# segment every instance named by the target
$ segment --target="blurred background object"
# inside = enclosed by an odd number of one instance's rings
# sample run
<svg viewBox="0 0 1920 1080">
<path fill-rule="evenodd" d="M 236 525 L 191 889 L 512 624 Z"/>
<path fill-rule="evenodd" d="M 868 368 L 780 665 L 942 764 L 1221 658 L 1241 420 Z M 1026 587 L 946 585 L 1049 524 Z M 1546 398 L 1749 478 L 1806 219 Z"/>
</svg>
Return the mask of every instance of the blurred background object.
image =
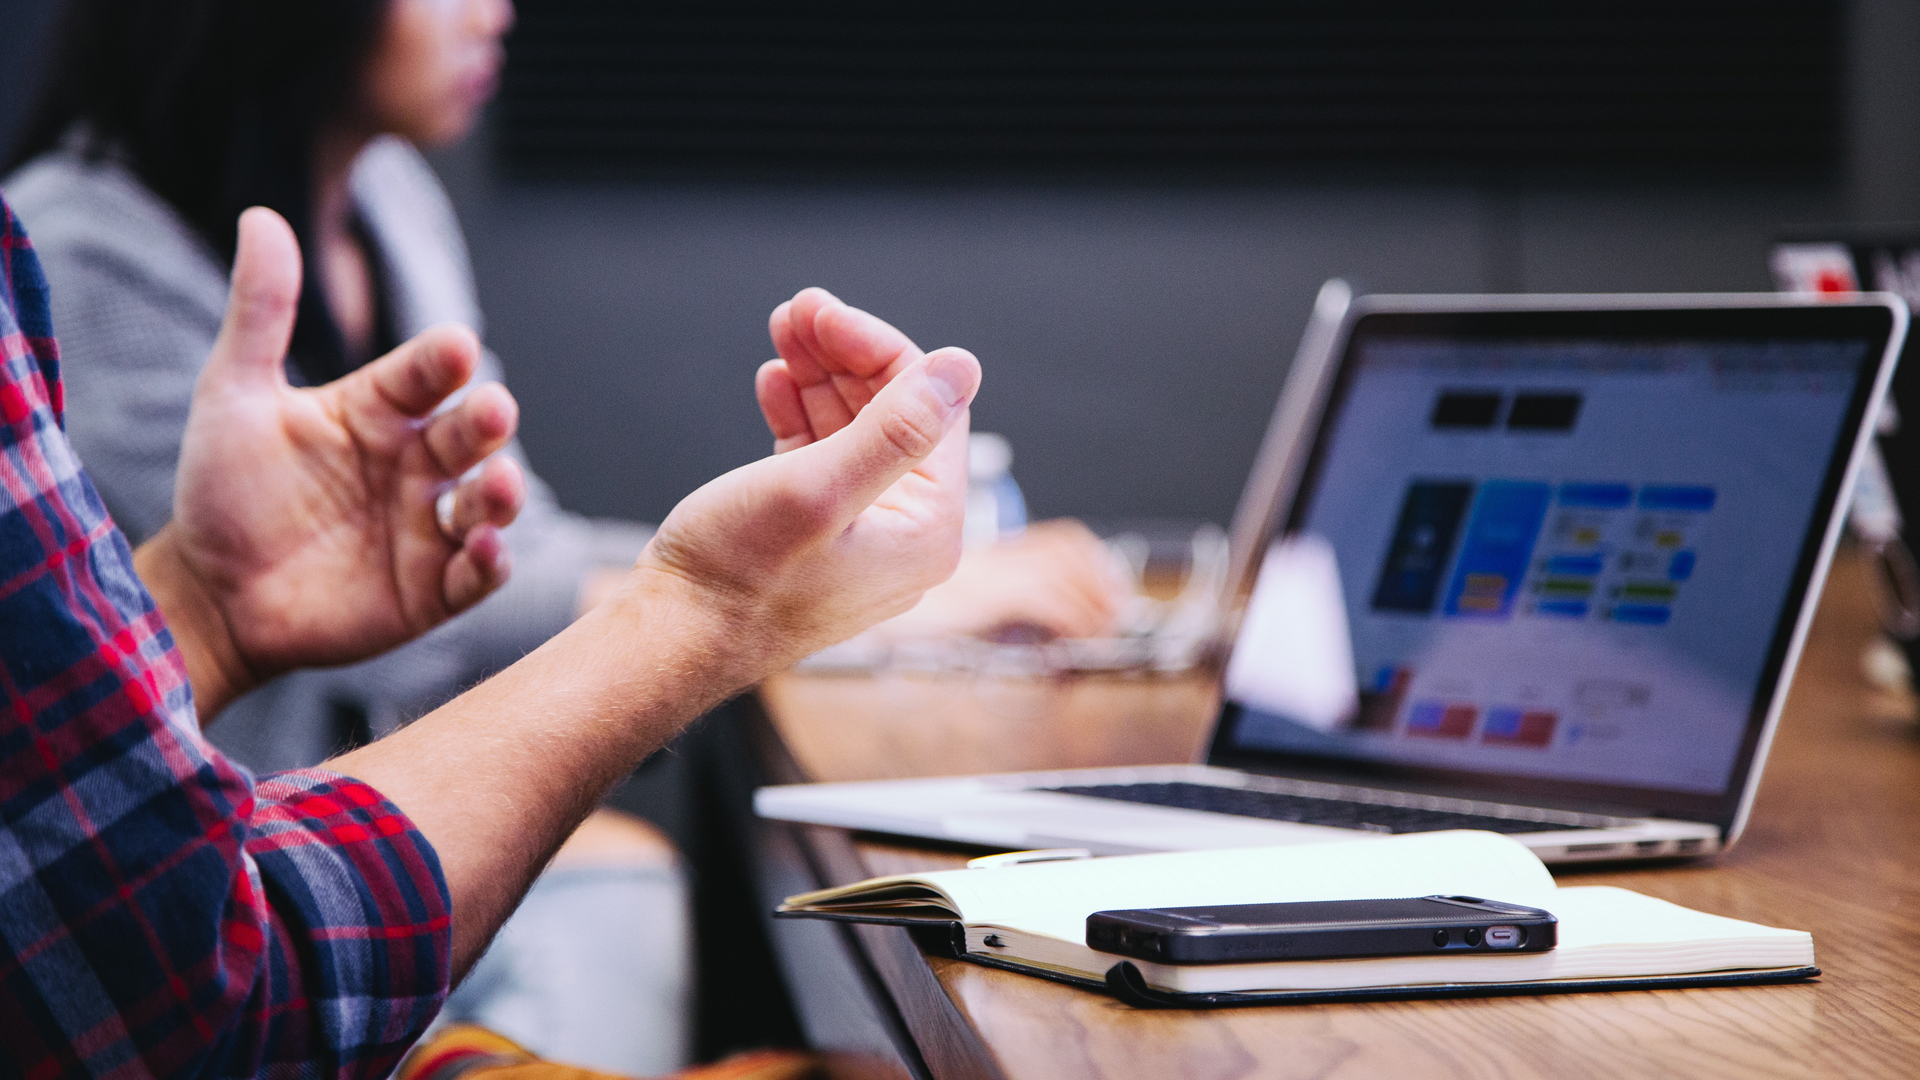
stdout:
<svg viewBox="0 0 1920 1080">
<path fill-rule="evenodd" d="M 1212 523 L 1155 522 L 1112 535 L 1104 541 L 1113 576 L 1107 582 L 1072 581 L 1098 562 L 1084 557 L 1081 548 L 1101 542 L 1079 522 L 1047 521 L 998 544 L 991 559 L 969 562 L 915 611 L 801 661 L 796 670 L 816 674 L 895 673 L 921 678 L 1044 679 L 1090 673 L 1184 673 L 1206 661 L 1220 629 L 1229 565 L 1227 533 Z M 991 626 L 974 622 L 982 611 L 1002 614 Z M 994 599 L 1003 589 L 1019 592 L 1027 601 Z M 1093 596 L 1059 598 L 1058 593 L 1077 591 Z"/>
<path fill-rule="evenodd" d="M 1227 520 L 1319 281 L 1343 273 L 1370 291 L 1767 289 L 1767 248 L 1784 224 L 1920 220 L 1920 6 L 1898 0 L 1493 2 L 978 4 L 948 11 L 835 0 L 796 13 L 774 4 L 522 0 L 500 102 L 482 134 L 436 159 L 471 238 L 489 333 L 525 406 L 524 444 L 565 505 L 590 514 L 655 520 L 699 482 L 766 451 L 748 386 L 767 349 L 763 313 L 802 284 L 817 283 L 893 320 L 924 344 L 965 343 L 992 365 L 975 424 L 1011 439 L 1032 518 Z M 36 70 L 50 0 L 0 0 L 0 138 L 13 131 Z"/>
<path fill-rule="evenodd" d="M 972 432 L 969 438 L 969 486 L 963 530 L 963 541 L 967 547 L 976 547 L 1017 535 L 1027 526 L 1027 512 L 1023 493 L 1011 474 L 1012 448 L 1005 436 L 987 432 Z"/>
<path fill-rule="evenodd" d="M 1920 564 L 1915 563 L 1913 522 L 1920 517 L 1920 425 L 1908 419 L 1920 417 L 1920 349 L 1910 334 L 1877 421 L 1877 438 L 1856 479 L 1848 520 L 1850 537 L 1864 550 L 1874 583 L 1882 636 L 1869 643 L 1861 666 L 1870 683 L 1891 695 L 1911 697 L 1914 667 L 1920 666 Z M 1863 290 L 1885 291 L 1901 296 L 1912 309 L 1920 310 L 1920 223 L 1901 226 L 1848 227 L 1843 225 L 1807 226 L 1795 230 L 1772 251 L 1771 265 L 1777 287 L 1785 293 L 1839 296 Z"/>
</svg>

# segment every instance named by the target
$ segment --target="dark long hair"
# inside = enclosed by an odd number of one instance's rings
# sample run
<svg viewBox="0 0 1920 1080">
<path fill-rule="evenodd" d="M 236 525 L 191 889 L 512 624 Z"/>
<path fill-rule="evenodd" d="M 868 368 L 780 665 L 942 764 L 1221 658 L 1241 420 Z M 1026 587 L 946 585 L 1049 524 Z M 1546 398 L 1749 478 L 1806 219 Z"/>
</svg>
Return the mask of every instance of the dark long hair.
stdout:
<svg viewBox="0 0 1920 1080">
<path fill-rule="evenodd" d="M 295 364 L 311 383 L 329 380 L 348 369 L 345 347 L 318 283 L 319 256 L 313 218 L 314 152 L 319 131 L 354 107 L 360 75 L 377 38 L 390 0 L 66 0 L 55 25 L 54 47 L 38 102 L 8 160 L 7 172 L 57 145 L 80 123 L 88 156 L 122 155 L 139 178 L 180 213 L 230 266 L 237 239 L 237 216 L 250 205 L 267 205 L 287 219 L 300 239 L 306 274 L 292 349 Z"/>
</svg>

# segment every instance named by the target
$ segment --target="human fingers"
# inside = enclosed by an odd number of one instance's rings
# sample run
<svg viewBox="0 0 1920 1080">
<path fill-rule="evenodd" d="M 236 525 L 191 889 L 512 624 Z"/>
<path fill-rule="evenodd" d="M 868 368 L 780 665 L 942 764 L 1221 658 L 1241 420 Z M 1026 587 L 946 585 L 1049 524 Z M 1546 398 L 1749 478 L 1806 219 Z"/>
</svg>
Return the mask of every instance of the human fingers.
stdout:
<svg viewBox="0 0 1920 1080">
<path fill-rule="evenodd" d="M 524 503 L 526 492 L 525 478 L 518 464 L 510 458 L 496 457 L 489 460 L 476 476 L 462 482 L 453 489 L 453 504 L 450 516 L 451 532 L 449 539 L 460 541 L 472 530 L 483 525 L 503 528 L 514 520 Z"/>
<path fill-rule="evenodd" d="M 838 301 L 832 294 L 818 287 L 809 287 L 777 306 L 769 319 L 769 332 L 778 354 L 790 364 L 799 386 L 813 385 L 826 380 L 827 371 L 818 356 L 814 335 L 814 319 L 820 307 L 825 304 Z"/>
<path fill-rule="evenodd" d="M 1029 560 L 1025 567 L 1007 568 L 999 589 L 989 589 L 989 597 L 998 595 L 1005 609 L 1001 612 L 983 611 L 981 617 L 991 619 L 996 625 L 1023 624 L 1040 627 L 1054 637 L 1096 637 L 1110 626 L 1114 611 L 1103 594 L 1086 588 L 1073 572 L 1062 573 L 1047 560 Z"/>
<path fill-rule="evenodd" d="M 790 364 L 813 437 L 823 438 L 845 427 L 872 398 L 880 385 L 924 354 L 903 333 L 869 313 L 849 306 L 823 289 L 805 289 L 786 305 L 784 322 L 790 348 L 807 362 L 797 366 Z"/>
<path fill-rule="evenodd" d="M 1014 629 L 1032 629 L 1047 638 L 1082 638 L 1098 636 L 1106 624 L 1100 613 L 1079 602 L 1077 598 L 1065 592 L 1036 591 L 1023 594 L 984 631 L 985 635 L 992 636 Z"/>
<path fill-rule="evenodd" d="M 769 325 L 777 350 L 792 368 L 797 384 L 803 388 L 848 378 L 864 382 L 893 375 L 925 354 L 903 332 L 868 312 L 849 305 L 825 290 L 812 286 L 776 308 Z M 870 397 L 873 387 L 864 387 Z"/>
<path fill-rule="evenodd" d="M 1110 622 L 1100 603 L 1057 574 L 1046 559 L 1012 541 L 964 552 L 952 577 L 930 590 L 912 618 L 894 628 L 910 637 L 951 637 L 982 636 L 1000 639 L 1023 639 L 1097 636 Z"/>
<path fill-rule="evenodd" d="M 924 355 L 906 334 L 870 313 L 836 300 L 831 303 L 823 303 L 813 312 L 814 351 L 828 371 L 862 380 L 890 377 Z"/>
<path fill-rule="evenodd" d="M 1132 593 L 1132 582 L 1116 565 L 1114 555 L 1102 540 L 1082 523 L 1072 519 L 1056 519 L 1033 524 L 1023 533 L 1019 542 L 1023 548 L 1031 548 L 1042 561 L 1041 569 L 1066 587 L 1074 589 L 1097 614 L 1110 623 Z"/>
<path fill-rule="evenodd" d="M 1102 545 L 1102 541 L 1082 522 L 1073 518 L 1052 518 L 1032 523 L 1020 535 L 1020 543 L 1043 542 L 1051 544 L 1069 544 L 1087 547 Z"/>
<path fill-rule="evenodd" d="M 297 239 L 285 220 L 269 208 L 253 207 L 241 215 L 228 301 L 221 328 L 201 378 L 211 384 L 276 386 L 285 380 L 283 364 L 292 335 L 301 287 L 302 263 Z"/>
<path fill-rule="evenodd" d="M 949 436 L 964 429 L 967 407 L 978 390 L 981 375 L 978 360 L 964 349 L 952 348 L 937 351 L 905 371 L 883 388 L 845 429 L 776 460 L 790 463 L 787 468 L 794 484 L 834 503 L 832 517 L 849 522 L 910 470 L 937 464 L 943 477 L 965 467 Z"/>
<path fill-rule="evenodd" d="M 1111 630 L 1119 609 L 1112 594 L 1103 588 L 1086 588 L 1088 582 L 1065 578 L 1056 579 L 1059 583 L 1056 591 L 1058 599 L 1056 620 L 1050 625 L 1056 634 L 1063 637 L 1098 637 Z"/>
<path fill-rule="evenodd" d="M 425 417 L 470 380 L 480 361 L 479 340 L 469 328 L 450 324 L 430 328 L 340 382 L 346 393 L 383 405 L 406 417 Z"/>
<path fill-rule="evenodd" d="M 1084 588 L 1084 583 L 1073 580 L 1071 576 L 1052 576 L 1037 579 L 1032 593 L 1038 601 L 1044 601 L 1049 617 L 1043 624 L 1060 637 L 1087 637 L 1098 636 L 1110 627 L 1117 610 L 1104 592 Z"/>
<path fill-rule="evenodd" d="M 878 388 L 869 381 L 846 375 L 834 375 L 833 380 L 835 391 L 852 412 L 856 413 L 872 399 Z"/>
<path fill-rule="evenodd" d="M 835 383 L 835 365 L 823 351 L 815 330 L 820 311 L 844 306 L 838 298 L 818 287 L 808 287 L 778 307 L 769 325 L 776 349 L 785 361 L 797 389 L 809 432 L 813 439 L 824 438 L 848 425 L 859 408 L 841 395 Z"/>
<path fill-rule="evenodd" d="M 840 393 L 832 378 L 810 386 L 801 386 L 800 397 L 807 416 L 809 426 L 817 438 L 823 438 L 845 427 L 852 422 L 856 410 Z"/>
<path fill-rule="evenodd" d="M 467 532 L 458 551 L 449 559 L 443 572 L 442 599 L 449 613 L 458 613 L 483 599 L 506 581 L 511 573 L 511 558 L 498 528 L 491 525 L 481 525 Z"/>
<path fill-rule="evenodd" d="M 781 453 L 814 441 L 799 390 L 785 360 L 775 359 L 767 362 L 757 371 L 755 381 L 756 398 L 775 440 L 775 453 Z"/>
<path fill-rule="evenodd" d="M 473 389 L 455 407 L 431 419 L 423 430 L 426 444 L 435 463 L 446 476 L 459 476 L 504 446 L 512 437 L 517 427 L 518 409 L 516 401 L 502 384 L 486 383 Z"/>
<path fill-rule="evenodd" d="M 913 470 L 913 475 L 926 481 L 926 486 L 910 490 L 912 496 L 924 496 L 930 491 L 952 501 L 951 507 L 957 524 L 964 516 L 964 504 L 969 481 L 968 467 L 970 419 L 970 409 L 963 408 L 957 418 L 950 424 L 943 440 L 931 455 Z M 956 566 L 960 555 L 957 532 L 951 561 Z M 902 488 L 900 494 L 909 495 L 909 489 Z M 950 564 L 948 574 L 954 568 Z"/>
</svg>

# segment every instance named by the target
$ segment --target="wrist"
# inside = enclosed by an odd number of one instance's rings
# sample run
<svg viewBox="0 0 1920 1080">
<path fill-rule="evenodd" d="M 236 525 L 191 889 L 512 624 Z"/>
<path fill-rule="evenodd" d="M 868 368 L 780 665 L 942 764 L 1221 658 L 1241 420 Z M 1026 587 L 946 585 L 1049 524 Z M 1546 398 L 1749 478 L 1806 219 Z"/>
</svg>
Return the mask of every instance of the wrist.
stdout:
<svg viewBox="0 0 1920 1080">
<path fill-rule="evenodd" d="M 750 598 L 718 589 L 644 555 L 598 611 L 628 627 L 644 627 L 648 635 L 659 634 L 661 654 L 674 656 L 682 669 L 696 673 L 718 701 L 760 681 L 776 664 L 766 641 L 766 620 L 758 615 Z"/>
<path fill-rule="evenodd" d="M 176 526 L 169 524 L 134 552 L 134 569 L 153 597 L 183 658 L 203 724 L 260 681 L 238 647 L 222 610 L 179 547 Z"/>
</svg>

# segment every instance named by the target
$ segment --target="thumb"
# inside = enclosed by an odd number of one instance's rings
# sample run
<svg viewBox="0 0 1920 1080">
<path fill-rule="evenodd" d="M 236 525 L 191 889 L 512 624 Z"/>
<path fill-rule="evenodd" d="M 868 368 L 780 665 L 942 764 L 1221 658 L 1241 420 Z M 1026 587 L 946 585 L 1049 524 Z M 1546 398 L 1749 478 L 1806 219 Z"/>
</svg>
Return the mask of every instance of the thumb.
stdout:
<svg viewBox="0 0 1920 1080">
<path fill-rule="evenodd" d="M 228 382 L 253 383 L 284 378 L 283 364 L 293 331 L 302 281 L 301 253 L 294 232 L 282 217 L 268 208 L 254 207 L 241 214 L 227 310 L 202 378 Z"/>
<path fill-rule="evenodd" d="M 932 455 L 956 424 L 962 423 L 981 382 L 980 362 L 965 349 L 945 348 L 927 355 L 895 376 L 857 415 L 847 427 L 822 440 L 783 455 L 837 494 L 842 516 L 851 520 L 898 480 Z"/>
</svg>

